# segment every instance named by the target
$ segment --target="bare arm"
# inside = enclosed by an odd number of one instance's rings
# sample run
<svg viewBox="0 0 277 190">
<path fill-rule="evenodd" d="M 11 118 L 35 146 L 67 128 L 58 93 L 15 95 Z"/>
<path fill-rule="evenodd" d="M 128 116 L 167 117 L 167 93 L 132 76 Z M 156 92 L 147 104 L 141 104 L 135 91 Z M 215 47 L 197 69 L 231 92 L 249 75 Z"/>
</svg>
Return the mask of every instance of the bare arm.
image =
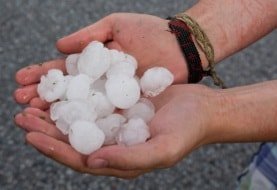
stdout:
<svg viewBox="0 0 277 190">
<path fill-rule="evenodd" d="M 196 20 L 206 33 L 214 47 L 215 51 L 215 61 L 218 62 L 248 46 L 272 31 L 277 27 L 277 0 L 206 0 L 202 0 L 190 9 L 185 12 Z M 201 54 L 201 58 L 205 67 L 208 65 L 203 54 Z"/>
<path fill-rule="evenodd" d="M 269 141 L 276 141 L 277 139 L 277 80 L 274 81 L 266 82 L 248 86 L 230 89 L 218 92 L 216 98 L 217 104 L 214 114 L 209 130 L 211 142 L 236 142 Z"/>
</svg>

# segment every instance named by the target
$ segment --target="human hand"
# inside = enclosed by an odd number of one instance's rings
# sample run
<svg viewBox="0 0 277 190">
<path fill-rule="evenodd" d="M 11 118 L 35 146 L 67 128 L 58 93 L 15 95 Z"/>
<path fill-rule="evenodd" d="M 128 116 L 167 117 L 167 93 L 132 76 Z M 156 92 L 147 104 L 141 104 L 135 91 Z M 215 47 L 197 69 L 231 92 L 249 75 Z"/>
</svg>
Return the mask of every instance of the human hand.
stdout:
<svg viewBox="0 0 277 190">
<path fill-rule="evenodd" d="M 91 41 L 96 40 L 104 42 L 107 47 L 114 49 L 121 50 L 132 55 L 138 60 L 139 66 L 137 72 L 139 76 L 148 68 L 156 66 L 160 66 L 168 68 L 174 75 L 175 79 L 174 78 L 175 83 L 185 82 L 187 79 L 186 63 L 180 50 L 175 36 L 169 32 L 168 25 L 168 21 L 154 16 L 138 14 L 118 13 L 106 17 L 96 23 L 84 28 L 77 32 L 59 40 L 57 43 L 57 48 L 62 52 L 69 54 L 79 52 Z M 49 104 L 39 99 L 36 91 L 37 85 L 40 79 L 41 75 L 46 74 L 49 69 L 56 68 L 63 70 L 65 73 L 64 61 L 63 59 L 59 59 L 46 62 L 42 64 L 34 65 L 23 68 L 16 73 L 16 81 L 23 86 L 15 91 L 14 95 L 16 102 L 23 104 L 29 104 L 33 107 L 39 108 L 44 110 L 48 108 Z"/>
<path fill-rule="evenodd" d="M 59 132 L 50 119 L 48 113 L 34 108 L 28 108 L 15 117 L 15 123 L 28 132 L 26 136 L 27 142 L 32 145 L 42 153 L 51 158 L 77 171 L 97 175 L 109 175 L 124 178 L 132 178 L 155 169 L 168 167 L 172 166 L 193 150 L 200 146 L 209 142 L 208 136 L 211 116 L 214 110 L 213 104 L 213 100 L 215 92 L 201 85 L 176 85 L 170 87 L 160 95 L 152 100 L 156 108 L 156 114 L 150 123 L 151 138 L 145 143 L 127 147 L 120 145 L 105 146 L 88 156 L 84 156 L 77 152 L 69 145 L 66 137 Z"/>
</svg>

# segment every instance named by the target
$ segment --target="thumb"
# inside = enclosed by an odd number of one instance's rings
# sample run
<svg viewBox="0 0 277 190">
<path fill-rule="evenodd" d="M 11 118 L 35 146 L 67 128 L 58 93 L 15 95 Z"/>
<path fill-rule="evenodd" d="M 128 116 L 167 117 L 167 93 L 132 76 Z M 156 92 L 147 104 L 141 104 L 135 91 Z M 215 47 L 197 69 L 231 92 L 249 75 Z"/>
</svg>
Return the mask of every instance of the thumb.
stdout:
<svg viewBox="0 0 277 190">
<path fill-rule="evenodd" d="M 112 21 L 111 16 L 107 16 L 97 22 L 78 31 L 74 33 L 64 37 L 59 40 L 58 40 L 56 45 L 58 50 L 62 52 L 68 54 L 81 52 L 83 48 L 87 46 L 88 43 L 94 40 L 96 40 L 104 43 L 104 42 L 108 41 L 112 39 Z"/>
<path fill-rule="evenodd" d="M 164 167 L 168 167 L 168 165 L 172 159 L 171 154 L 172 151 L 166 151 L 173 149 L 168 145 L 168 141 L 164 141 L 165 139 L 161 137 L 158 137 L 151 139 L 145 143 L 127 147 L 127 146 L 118 145 L 108 146 L 102 148 L 97 151 L 89 156 L 87 162 L 88 167 L 93 169 L 105 167 L 123 170 L 138 170 L 159 168 Z"/>
</svg>

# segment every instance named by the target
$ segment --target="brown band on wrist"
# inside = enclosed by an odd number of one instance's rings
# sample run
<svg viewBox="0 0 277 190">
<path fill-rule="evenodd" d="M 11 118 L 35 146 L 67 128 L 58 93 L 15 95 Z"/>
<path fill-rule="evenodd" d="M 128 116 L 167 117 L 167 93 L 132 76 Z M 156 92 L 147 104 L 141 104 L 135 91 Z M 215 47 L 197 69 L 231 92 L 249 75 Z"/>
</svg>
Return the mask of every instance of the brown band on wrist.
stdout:
<svg viewBox="0 0 277 190">
<path fill-rule="evenodd" d="M 203 70 L 200 57 L 196 47 L 193 41 L 190 30 L 186 23 L 174 18 L 172 19 L 171 19 L 169 23 L 169 27 L 172 33 L 174 33 L 180 46 L 182 52 L 186 60 L 188 69 L 188 83 L 196 83 L 202 80 L 203 76 L 206 76 L 208 73 Z"/>
</svg>

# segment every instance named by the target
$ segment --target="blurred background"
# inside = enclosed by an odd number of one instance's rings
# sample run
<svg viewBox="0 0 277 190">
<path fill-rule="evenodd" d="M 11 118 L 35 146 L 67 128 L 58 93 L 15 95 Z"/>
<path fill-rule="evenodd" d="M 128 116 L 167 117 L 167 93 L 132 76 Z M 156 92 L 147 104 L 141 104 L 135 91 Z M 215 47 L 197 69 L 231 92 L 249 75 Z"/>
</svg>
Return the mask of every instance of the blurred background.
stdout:
<svg viewBox="0 0 277 190">
<path fill-rule="evenodd" d="M 252 155 L 257 149 L 260 144 L 218 144 L 202 147 L 185 158 L 177 165 L 169 169 L 158 170 L 133 180 L 123 180 L 111 177 L 99 177 L 77 173 L 44 157 L 31 147 L 25 144 L 24 137 L 24 132 L 16 127 L 13 122 L 13 115 L 23 109 L 13 101 L 12 93 L 17 86 L 14 81 L 14 73 L 22 67 L 61 56 L 54 47 L 57 39 L 78 29 L 94 22 L 104 16 L 114 12 L 133 12 L 151 14 L 165 18 L 186 9 L 195 4 L 196 0 L 142 0 L 138 1 L 124 0 L 105 1 L 101 0 L 65 0 L 61 1 L 47 0 L 42 1 L 36 0 L 0 0 L 0 77 L 1 81 L 0 92 L 0 190 L 32 189 L 50 190 L 79 190 L 96 189 L 115 190 L 134 189 L 149 190 L 188 189 L 215 190 L 223 189 L 228 190 L 235 189 L 237 177 L 249 163 Z M 241 52 L 227 59 L 217 66 L 217 70 L 229 87 L 245 85 L 273 79 L 277 79 L 277 32 L 275 31 L 269 35 Z M 203 80 L 206 85 L 211 85 L 210 80 Z"/>
</svg>

